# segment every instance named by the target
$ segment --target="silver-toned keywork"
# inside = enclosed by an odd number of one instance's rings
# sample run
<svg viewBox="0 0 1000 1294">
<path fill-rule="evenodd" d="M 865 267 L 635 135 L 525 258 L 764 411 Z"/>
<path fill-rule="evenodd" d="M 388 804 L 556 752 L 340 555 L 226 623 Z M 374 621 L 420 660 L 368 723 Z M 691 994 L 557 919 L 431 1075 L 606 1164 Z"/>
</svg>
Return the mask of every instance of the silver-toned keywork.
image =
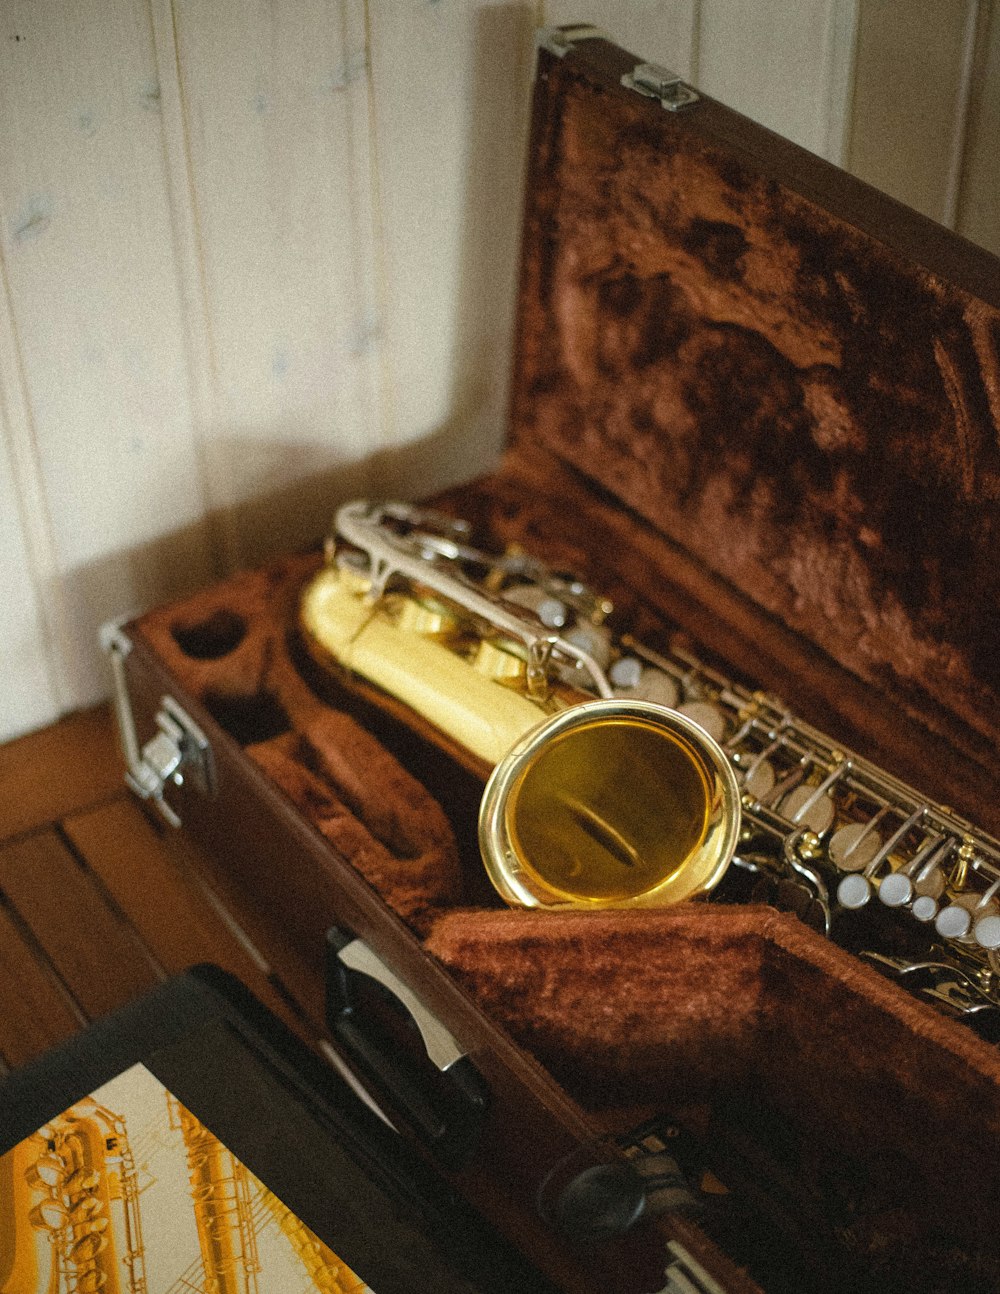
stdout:
<svg viewBox="0 0 1000 1294">
<path fill-rule="evenodd" d="M 624 802 L 642 758 L 616 767 L 627 727 L 662 721 L 683 755 L 664 791 L 662 818 L 674 838 L 662 861 L 679 875 L 688 864 L 678 812 L 704 813 L 706 800 L 693 792 L 699 778 L 729 786 L 710 861 L 690 883 L 653 884 L 623 900 L 613 885 L 579 901 L 609 905 L 667 903 L 716 889 L 722 895 L 776 901 L 891 974 L 951 1013 L 986 1019 L 1000 1010 L 1000 842 L 799 718 L 777 698 L 735 682 L 674 641 L 662 652 L 608 627 L 613 605 L 579 580 L 519 551 L 495 555 L 474 547 L 465 523 L 405 505 L 357 502 L 338 511 L 326 571 L 305 594 L 302 627 L 316 658 L 367 675 L 458 741 L 458 721 L 478 740 L 478 724 L 495 737 L 501 711 L 528 701 L 535 709 L 512 711 L 509 745 L 477 751 L 495 770 L 484 804 L 484 816 L 503 817 L 496 796 L 566 772 L 552 750 L 603 706 L 620 728 L 609 745 L 586 747 L 587 757 L 613 760 L 595 783 L 573 766 L 579 786 L 599 785 L 599 808 L 575 790 L 544 800 L 565 823 L 565 837 L 538 836 L 573 869 L 572 850 L 595 848 L 622 877 L 647 864 L 645 827 L 634 817 L 658 812 L 647 800 L 607 812 L 608 787 L 617 785 Z M 530 879 L 533 862 L 511 856 L 485 861 L 506 900 L 537 904 Z M 502 833 L 501 852 L 519 847 L 530 834 L 525 821 Z M 381 614 L 381 636 L 359 646 L 361 633 Z M 562 891 L 537 905 L 559 907 L 574 900 Z M 349 608 L 344 625 L 327 616 L 328 605 Z M 427 656 L 429 677 L 413 678 L 417 657 Z M 434 639 L 432 660 L 413 634 Z M 400 640 L 398 628 L 431 623 Z M 698 857 L 698 832 L 692 825 L 690 857 Z"/>
</svg>

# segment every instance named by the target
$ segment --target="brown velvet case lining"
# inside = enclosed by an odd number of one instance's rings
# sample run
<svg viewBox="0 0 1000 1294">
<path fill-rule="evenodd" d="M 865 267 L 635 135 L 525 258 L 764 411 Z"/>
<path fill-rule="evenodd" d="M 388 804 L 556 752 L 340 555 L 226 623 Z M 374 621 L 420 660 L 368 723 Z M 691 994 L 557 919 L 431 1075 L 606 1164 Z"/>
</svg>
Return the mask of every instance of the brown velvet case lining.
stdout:
<svg viewBox="0 0 1000 1294">
<path fill-rule="evenodd" d="M 737 1106 L 759 1091 L 809 1142 L 852 1157 L 849 1176 L 881 1174 L 877 1196 L 865 1213 L 873 1262 L 889 1253 L 906 1289 L 943 1293 L 972 1279 L 963 1264 L 957 1286 L 942 1254 L 971 1252 L 994 1285 L 1000 1281 L 1000 1256 L 982 1250 L 1000 1202 L 1000 1168 L 993 1150 L 1000 1131 L 1000 1056 L 965 1030 L 910 999 L 852 958 L 787 917 L 762 907 L 730 908 L 693 904 L 668 912 L 537 914 L 466 906 L 482 877 L 461 875 L 449 821 L 425 788 L 349 715 L 317 697 L 302 668 L 291 626 L 300 587 L 319 559 L 308 555 L 237 576 L 182 603 L 148 613 L 135 626 L 180 684 L 215 716 L 297 808 L 397 911 L 482 1008 L 543 1062 L 575 1098 L 596 1111 L 649 1102 L 668 1110 L 737 1092 Z M 895 1167 L 885 1182 L 886 1156 Z"/>
<path fill-rule="evenodd" d="M 589 574 L 618 599 L 640 636 L 664 614 L 689 626 L 730 664 L 783 692 L 806 716 L 918 784 L 930 750 L 929 789 L 1000 831 L 994 785 L 1000 665 L 990 618 L 1000 589 L 995 553 L 1000 523 L 998 311 L 899 259 L 883 245 L 782 184 L 749 173 L 710 138 L 595 73 L 543 54 L 537 94 L 514 397 L 515 453 L 498 479 L 454 495 L 453 507 L 488 521 L 488 530 Z M 353 864 L 476 999 L 583 1102 L 601 1108 L 650 1099 L 667 1106 L 759 1091 L 817 1147 L 816 1181 L 823 1173 L 823 1149 L 847 1151 L 880 1186 L 865 1253 L 879 1273 L 873 1288 L 933 1291 L 1000 1288 L 994 1222 L 1000 1199 L 1000 1057 L 965 1031 L 912 1001 L 852 958 L 772 911 L 694 905 L 668 913 L 534 915 L 481 908 L 479 876 L 461 875 L 449 822 L 423 786 L 347 715 L 316 697 L 288 639 L 298 587 L 317 559 L 300 558 L 231 580 L 183 604 L 146 615 L 136 631 L 337 850 Z M 930 729 L 967 756 L 967 768 L 927 743 Z M 950 1262 L 955 1247 L 978 1254 L 971 1267 Z M 727 114 L 709 103 L 705 122 Z"/>
<path fill-rule="evenodd" d="M 565 61 L 542 55 L 528 191 L 513 424 L 520 443 L 548 447 L 804 637 L 960 747 L 989 761 L 1000 737 L 1000 662 L 995 618 L 1000 596 L 1000 314 L 995 306 L 900 258 L 884 241 L 832 216 L 799 191 L 742 166 L 717 140 L 740 119 L 710 101 L 675 115 L 587 69 L 589 43 Z M 997 264 L 984 254 L 979 292 L 994 293 Z M 905 230 L 919 219 L 897 208 L 891 213 Z M 841 176 L 857 204 L 862 185 Z M 871 192 L 873 209 L 894 206 Z"/>
</svg>

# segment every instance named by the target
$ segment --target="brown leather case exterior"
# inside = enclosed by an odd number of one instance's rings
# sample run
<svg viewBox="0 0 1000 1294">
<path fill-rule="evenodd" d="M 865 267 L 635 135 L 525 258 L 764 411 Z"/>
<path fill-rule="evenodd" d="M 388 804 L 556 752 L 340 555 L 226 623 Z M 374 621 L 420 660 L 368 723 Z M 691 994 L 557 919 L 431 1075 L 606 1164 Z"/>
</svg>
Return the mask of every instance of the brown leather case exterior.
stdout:
<svg viewBox="0 0 1000 1294">
<path fill-rule="evenodd" d="M 510 448 L 497 472 L 442 499 L 496 543 L 515 540 L 607 589 L 644 638 L 678 625 L 726 667 L 779 693 L 810 721 L 996 832 L 995 766 L 1000 678 L 990 614 L 998 593 L 1000 266 L 991 258 L 708 99 L 675 114 L 619 84 L 637 60 L 603 41 L 586 41 L 562 58 L 541 50 L 531 148 Z M 761 1088 L 816 1146 L 842 1150 L 875 1177 L 878 1162 L 897 1166 L 852 1244 L 872 1256 L 874 1288 L 896 1288 L 879 1263 L 888 1251 L 901 1289 L 945 1290 L 997 1275 L 980 1243 L 999 1204 L 1000 1059 L 993 1050 L 794 922 L 767 909 L 690 905 L 671 913 L 538 915 L 496 910 L 476 865 L 469 784 L 428 746 L 399 735 L 391 705 L 319 680 L 294 640 L 296 591 L 320 559 L 308 555 L 275 564 L 133 622 L 127 671 L 142 736 L 163 694 L 174 695 L 211 737 L 218 774 L 215 798 L 176 793 L 185 828 L 322 973 L 323 932 L 333 922 L 364 939 L 461 1041 L 493 1095 L 480 1149 L 455 1180 L 568 1290 L 659 1290 L 663 1280 L 662 1223 L 605 1246 L 580 1249 L 539 1221 L 534 1203 L 554 1165 L 596 1142 L 603 1113 L 642 1103 L 675 1108 Z M 733 1291 L 756 1288 L 681 1218 L 666 1224 Z M 914 1273 L 926 1258 L 947 1274 L 922 1287 Z M 430 784 L 458 837 L 457 855 L 447 822 L 419 783 Z M 952 1250 L 979 1254 L 972 1266 L 950 1266 Z"/>
</svg>

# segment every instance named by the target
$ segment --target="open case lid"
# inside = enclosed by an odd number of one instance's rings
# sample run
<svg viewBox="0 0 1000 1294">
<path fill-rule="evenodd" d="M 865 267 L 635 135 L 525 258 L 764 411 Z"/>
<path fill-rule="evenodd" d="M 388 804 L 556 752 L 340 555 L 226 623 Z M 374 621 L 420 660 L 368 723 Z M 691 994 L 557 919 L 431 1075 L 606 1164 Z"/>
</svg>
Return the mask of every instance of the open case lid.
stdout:
<svg viewBox="0 0 1000 1294">
<path fill-rule="evenodd" d="M 994 625 L 1000 587 L 1000 261 L 819 159 L 705 97 L 676 110 L 621 84 L 639 61 L 599 38 L 539 51 L 520 294 L 513 405 L 514 444 L 539 444 L 782 624 L 869 685 L 983 769 L 990 768 L 1000 730 L 1000 657 Z"/>
</svg>

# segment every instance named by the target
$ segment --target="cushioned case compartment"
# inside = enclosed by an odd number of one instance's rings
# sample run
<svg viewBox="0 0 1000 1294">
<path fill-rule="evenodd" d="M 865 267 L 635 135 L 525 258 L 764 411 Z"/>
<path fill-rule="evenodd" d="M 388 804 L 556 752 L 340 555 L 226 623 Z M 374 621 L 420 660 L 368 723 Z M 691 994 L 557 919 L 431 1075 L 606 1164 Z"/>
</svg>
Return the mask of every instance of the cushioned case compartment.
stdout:
<svg viewBox="0 0 1000 1294">
<path fill-rule="evenodd" d="M 813 723 L 994 831 L 998 664 L 988 609 L 997 601 L 998 266 L 988 257 L 709 100 L 675 114 L 619 85 L 636 60 L 599 40 L 559 57 L 540 51 L 525 226 L 511 447 L 497 472 L 439 500 L 495 544 L 516 542 L 606 589 L 638 637 L 653 643 L 678 626 L 727 669 L 779 693 Z M 365 939 L 451 1028 L 491 1086 L 492 1104 L 479 1148 L 456 1180 L 569 1289 L 657 1290 L 662 1282 L 662 1246 L 643 1231 L 582 1251 L 538 1219 L 535 1202 L 553 1168 L 650 1107 L 682 1114 L 731 1148 L 750 1127 L 767 1153 L 784 1137 L 802 1212 L 837 1234 L 836 1271 L 815 1228 L 789 1231 L 789 1244 L 816 1245 L 815 1288 L 986 1291 L 1000 1284 L 1000 1256 L 991 1232 L 1000 1198 L 1000 1054 L 783 913 L 697 903 L 662 912 L 538 914 L 500 909 L 484 880 L 473 842 L 477 784 L 429 725 L 403 723 L 396 704 L 325 675 L 306 657 L 294 627 L 298 589 L 321 559 L 305 554 L 244 575 L 131 623 L 128 668 L 134 706 L 146 725 L 164 691 L 176 696 L 211 737 L 219 774 L 214 801 L 182 791 L 184 824 L 322 972 L 323 932 L 333 921 Z M 753 1288 L 683 1217 L 664 1222 L 734 1290 Z M 763 1264 L 766 1288 L 795 1288 L 793 1278 Z"/>
</svg>

